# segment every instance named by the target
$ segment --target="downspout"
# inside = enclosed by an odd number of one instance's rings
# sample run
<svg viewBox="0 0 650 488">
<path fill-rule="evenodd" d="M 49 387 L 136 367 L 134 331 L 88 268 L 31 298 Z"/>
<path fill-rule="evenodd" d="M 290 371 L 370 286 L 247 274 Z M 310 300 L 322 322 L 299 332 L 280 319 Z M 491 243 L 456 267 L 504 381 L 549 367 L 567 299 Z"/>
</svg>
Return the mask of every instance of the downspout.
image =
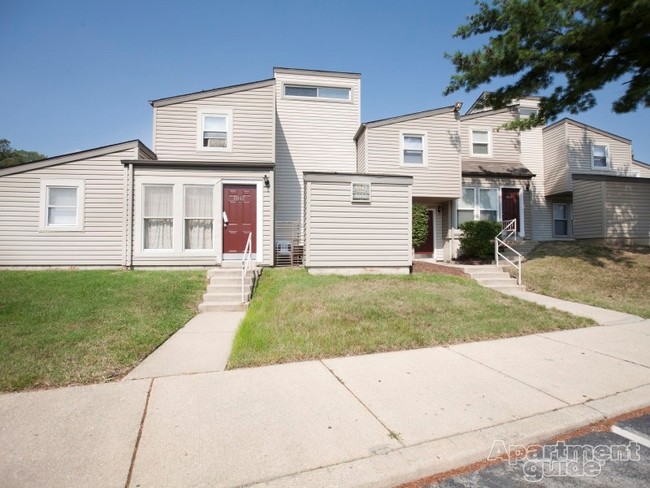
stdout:
<svg viewBox="0 0 650 488">
<path fill-rule="evenodd" d="M 127 226 L 127 268 L 132 270 L 133 266 L 133 228 L 134 196 L 134 174 L 133 163 L 129 163 L 128 168 L 128 180 L 129 180 L 127 213 L 128 211 Z"/>
</svg>

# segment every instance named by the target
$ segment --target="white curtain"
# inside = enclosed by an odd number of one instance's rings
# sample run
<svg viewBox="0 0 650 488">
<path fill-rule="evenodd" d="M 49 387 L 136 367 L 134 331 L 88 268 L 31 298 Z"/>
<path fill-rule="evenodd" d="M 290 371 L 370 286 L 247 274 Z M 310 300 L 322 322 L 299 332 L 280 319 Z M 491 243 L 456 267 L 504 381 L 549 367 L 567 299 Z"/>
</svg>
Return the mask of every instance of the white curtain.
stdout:
<svg viewBox="0 0 650 488">
<path fill-rule="evenodd" d="M 185 249 L 213 249 L 213 187 L 209 186 L 185 186 Z"/>
<path fill-rule="evenodd" d="M 144 187 L 144 249 L 173 249 L 173 186 L 169 185 L 149 185 Z"/>
</svg>

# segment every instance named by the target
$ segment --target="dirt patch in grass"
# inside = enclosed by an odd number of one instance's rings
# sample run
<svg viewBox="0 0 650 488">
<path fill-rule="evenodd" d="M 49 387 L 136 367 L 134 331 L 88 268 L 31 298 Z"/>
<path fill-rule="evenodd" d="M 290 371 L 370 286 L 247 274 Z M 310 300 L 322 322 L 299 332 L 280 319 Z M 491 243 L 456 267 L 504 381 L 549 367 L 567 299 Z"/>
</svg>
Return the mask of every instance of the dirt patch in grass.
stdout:
<svg viewBox="0 0 650 488">
<path fill-rule="evenodd" d="M 464 272 L 460 268 L 442 265 L 421 261 L 413 261 L 413 273 L 428 273 L 443 274 L 447 275 L 464 277 L 469 278 L 469 276 Z"/>
</svg>

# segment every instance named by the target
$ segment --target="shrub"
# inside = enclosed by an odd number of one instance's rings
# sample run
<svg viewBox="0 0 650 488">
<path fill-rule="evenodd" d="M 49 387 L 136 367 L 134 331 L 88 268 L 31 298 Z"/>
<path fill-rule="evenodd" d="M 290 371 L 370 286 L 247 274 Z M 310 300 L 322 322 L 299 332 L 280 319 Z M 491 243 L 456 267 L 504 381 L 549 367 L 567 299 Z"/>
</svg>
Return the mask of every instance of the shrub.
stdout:
<svg viewBox="0 0 650 488">
<path fill-rule="evenodd" d="M 429 229 L 428 226 L 428 210 L 426 205 L 415 203 L 412 208 L 412 247 L 416 248 L 425 242 L 428 236 Z"/>
<path fill-rule="evenodd" d="M 467 258 L 486 260 L 494 255 L 494 238 L 502 229 L 501 223 L 489 221 L 470 221 L 459 225 L 462 232 L 460 239 L 460 253 L 462 257 Z"/>
</svg>

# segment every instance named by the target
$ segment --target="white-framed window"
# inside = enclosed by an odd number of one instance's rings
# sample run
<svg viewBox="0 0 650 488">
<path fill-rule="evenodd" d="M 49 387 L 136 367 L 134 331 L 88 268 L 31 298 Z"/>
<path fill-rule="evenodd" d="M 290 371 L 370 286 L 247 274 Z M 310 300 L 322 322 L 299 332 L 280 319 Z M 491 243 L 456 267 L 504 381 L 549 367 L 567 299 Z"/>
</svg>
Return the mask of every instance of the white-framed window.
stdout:
<svg viewBox="0 0 650 488">
<path fill-rule="evenodd" d="M 371 201 L 371 182 L 351 182 L 351 202 L 366 202 L 366 203 Z"/>
<path fill-rule="evenodd" d="M 492 135 L 490 129 L 480 129 L 470 128 L 471 156 L 488 157 L 492 155 L 491 141 Z"/>
<path fill-rule="evenodd" d="M 143 208 L 142 217 L 143 221 L 142 225 L 143 231 L 143 250 L 172 250 L 174 246 L 174 185 L 153 185 L 143 185 Z"/>
<path fill-rule="evenodd" d="M 498 219 L 498 212 L 499 206 L 498 189 L 494 188 L 479 188 L 479 199 L 478 203 L 479 211 L 479 220 L 488 220 L 496 222 Z"/>
<path fill-rule="evenodd" d="M 214 187 L 207 185 L 185 185 L 184 190 L 184 250 L 199 249 L 213 249 L 213 212 L 213 201 Z"/>
<path fill-rule="evenodd" d="M 591 162 L 592 169 L 609 169 L 610 165 L 610 160 L 609 149 L 607 145 L 598 145 L 594 144 L 591 148 Z"/>
<path fill-rule="evenodd" d="M 519 107 L 519 114 L 521 118 L 528 118 L 532 116 L 536 116 L 538 112 L 538 110 L 534 108 L 523 107 Z"/>
<path fill-rule="evenodd" d="M 201 109 L 198 113 L 198 124 L 197 145 L 200 150 L 205 151 L 211 151 L 232 152 L 232 110 L 228 109 Z"/>
<path fill-rule="evenodd" d="M 476 194 L 476 189 L 471 187 L 462 187 L 462 195 L 457 204 L 457 227 L 459 227 L 462 223 L 475 220 Z"/>
<path fill-rule="evenodd" d="M 401 150 L 401 164 L 406 166 L 415 165 L 421 166 L 426 165 L 427 157 L 427 153 L 426 149 L 427 143 L 425 134 L 411 133 L 401 133 L 401 138 L 400 142 Z"/>
<path fill-rule="evenodd" d="M 41 215 L 40 230 L 53 231 L 83 231 L 84 221 L 84 210 L 85 182 L 82 180 L 43 180 L 41 183 Z"/>
<path fill-rule="evenodd" d="M 346 87 L 306 86 L 308 85 L 284 85 L 284 97 L 309 98 L 350 101 L 351 89 Z"/>
<path fill-rule="evenodd" d="M 565 203 L 553 203 L 553 235 L 557 237 L 565 237 L 569 236 L 569 204 Z"/>
</svg>

